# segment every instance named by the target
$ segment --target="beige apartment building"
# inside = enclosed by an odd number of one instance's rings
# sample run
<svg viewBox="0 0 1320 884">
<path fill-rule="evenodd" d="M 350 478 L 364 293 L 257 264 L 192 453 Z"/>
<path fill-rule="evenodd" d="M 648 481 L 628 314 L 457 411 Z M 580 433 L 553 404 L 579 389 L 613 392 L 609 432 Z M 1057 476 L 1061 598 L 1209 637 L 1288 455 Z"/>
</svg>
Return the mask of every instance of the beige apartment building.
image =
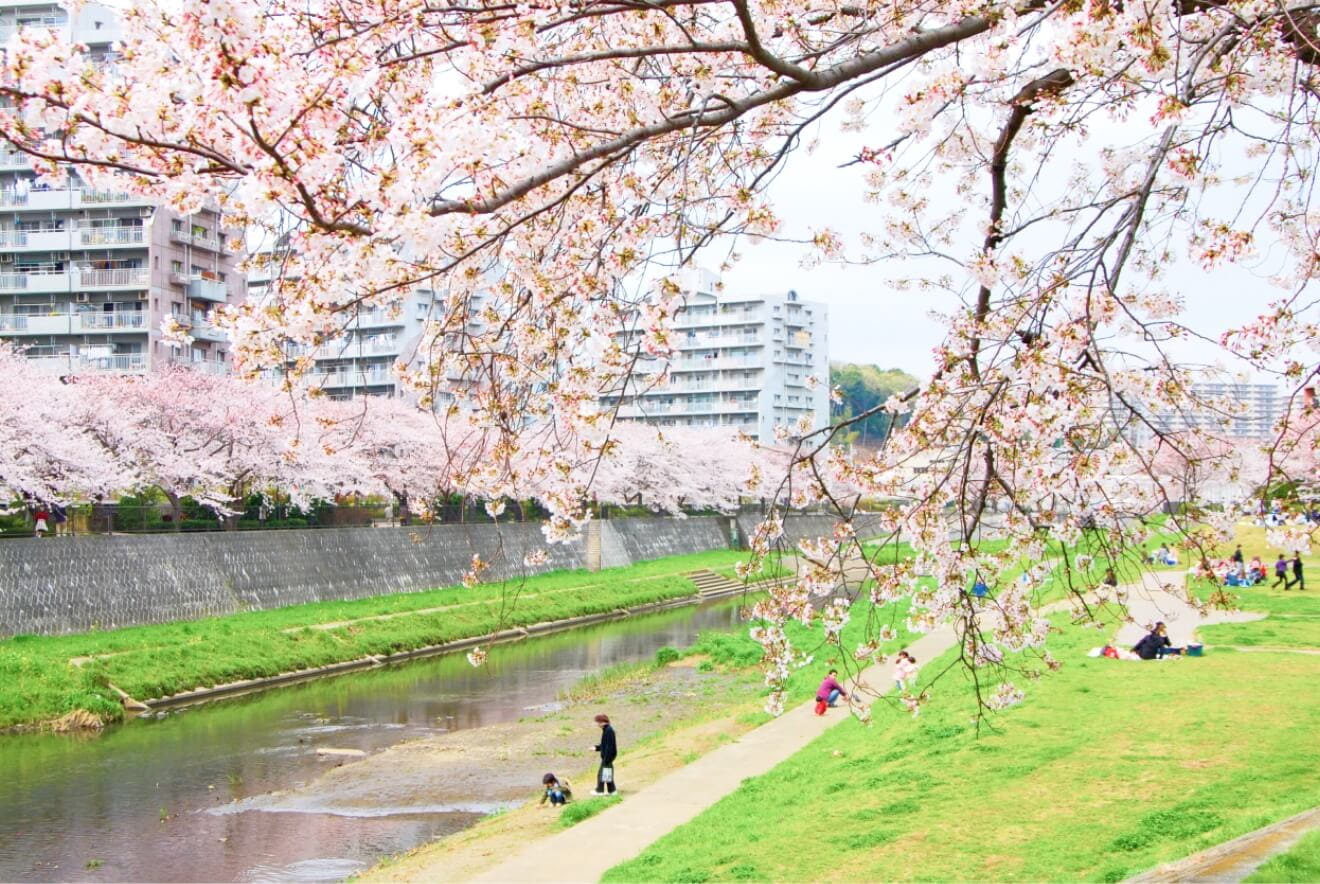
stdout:
<svg viewBox="0 0 1320 884">
<path fill-rule="evenodd" d="M 9 340 L 53 374 L 68 375 L 92 372 L 141 373 L 179 362 L 216 373 L 228 372 L 226 337 L 207 320 L 216 305 L 242 301 L 246 284 L 237 269 L 239 234 L 221 229 L 218 212 L 207 209 L 185 218 L 124 192 L 90 188 L 71 171 L 61 182 L 39 182 L 27 156 L 0 141 L 0 339 Z M 118 28 L 109 9 L 89 2 L 73 15 L 55 3 L 0 2 L 0 39 L 7 39 L 19 27 L 61 28 L 88 45 L 93 57 L 110 64 Z M 190 328 L 192 346 L 179 347 L 162 339 L 161 329 L 168 316 Z"/>
</svg>

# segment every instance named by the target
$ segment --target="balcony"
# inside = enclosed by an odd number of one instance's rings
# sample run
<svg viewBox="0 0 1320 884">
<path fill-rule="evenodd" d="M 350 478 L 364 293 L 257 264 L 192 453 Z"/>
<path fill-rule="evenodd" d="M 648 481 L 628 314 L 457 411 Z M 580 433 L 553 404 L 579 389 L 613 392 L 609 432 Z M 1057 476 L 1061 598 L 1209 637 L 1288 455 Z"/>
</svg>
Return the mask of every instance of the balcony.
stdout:
<svg viewBox="0 0 1320 884">
<path fill-rule="evenodd" d="M 110 331 L 143 330 L 147 327 L 147 311 L 119 310 L 104 312 L 97 312 L 89 311 L 78 314 L 78 328 L 83 331 Z"/>
<path fill-rule="evenodd" d="M 759 335 L 707 333 L 681 339 L 676 343 L 680 350 L 685 349 L 717 347 L 758 346 L 764 342 Z"/>
<path fill-rule="evenodd" d="M 187 320 L 190 335 L 195 339 L 222 343 L 229 339 L 227 333 L 221 329 L 202 319 Z"/>
<path fill-rule="evenodd" d="M 117 191 L 87 189 L 74 192 L 80 194 L 80 204 L 86 206 L 114 205 L 119 204 L 138 204 L 149 205 L 150 201 L 142 197 L 129 193 Z"/>
<path fill-rule="evenodd" d="M 71 247 L 71 235 L 69 231 L 61 230 L 15 230 L 0 231 L 0 246 L 11 250 L 48 251 L 68 251 Z"/>
<path fill-rule="evenodd" d="M 96 357 L 82 357 L 80 361 L 84 370 L 107 373 L 138 373 L 145 372 L 147 368 L 147 354 L 135 353 L 133 354 L 118 354 Z"/>
<path fill-rule="evenodd" d="M 191 242 L 193 246 L 211 251 L 220 251 L 220 241 L 216 238 L 194 232 L 191 236 Z"/>
<path fill-rule="evenodd" d="M 192 242 L 192 235 L 190 231 L 179 229 L 170 229 L 169 236 L 170 241 L 177 244 L 190 245 Z"/>
<path fill-rule="evenodd" d="M 710 359 L 677 360 L 671 364 L 670 372 L 680 372 L 709 371 L 735 368 L 758 368 L 762 366 L 759 360 L 743 357 L 726 357 Z"/>
<path fill-rule="evenodd" d="M 312 354 L 317 358 L 325 359 L 340 358 L 347 358 L 365 354 L 375 355 L 398 354 L 401 348 L 397 338 L 388 338 L 366 339 L 349 337 L 330 341 L 317 348 Z"/>
<path fill-rule="evenodd" d="M 25 170 L 31 168 L 31 161 L 28 156 L 20 151 L 8 150 L 0 149 L 0 171 L 12 171 Z"/>
<path fill-rule="evenodd" d="M 406 323 L 402 314 L 392 317 L 385 310 L 369 310 L 360 312 L 356 318 L 354 326 L 360 328 L 379 327 L 402 326 Z"/>
<path fill-rule="evenodd" d="M 213 376 L 227 376 L 231 373 L 229 363 L 221 361 L 208 362 L 206 361 L 193 361 L 195 362 L 185 363 L 190 370 Z"/>
<path fill-rule="evenodd" d="M 146 354 L 138 353 L 88 357 L 72 353 L 53 356 L 39 356 L 29 357 L 30 362 L 40 371 L 57 375 L 93 373 L 144 373 L 148 367 Z"/>
<path fill-rule="evenodd" d="M 33 187 L 26 190 L 0 190 L 0 207 L 23 207 L 40 210 L 61 210 L 122 204 L 151 205 L 149 201 L 141 197 L 122 192 L 58 188 L 45 188 Z"/>
<path fill-rule="evenodd" d="M 7 336 L 30 335 L 60 335 L 73 333 L 73 315 L 69 313 L 29 314 L 7 314 L 0 314 L 0 335 Z"/>
<path fill-rule="evenodd" d="M 619 406 L 618 413 L 620 417 L 649 417 L 674 413 L 674 406 L 670 404 L 650 403 L 623 405 Z"/>
<path fill-rule="evenodd" d="M 93 21 L 88 19 L 97 13 L 91 12 L 85 12 L 76 17 L 72 32 L 72 42 L 92 45 L 109 44 L 120 40 L 122 36 L 118 22 L 111 19 L 107 21 Z"/>
<path fill-rule="evenodd" d="M 681 309 L 675 317 L 674 323 L 676 328 L 683 330 L 690 328 L 749 323 L 762 321 L 763 316 L 762 311 L 758 309 L 740 309 L 736 310 L 691 313 Z"/>
<path fill-rule="evenodd" d="M 22 272 L 0 273 L 0 291 L 33 293 L 64 292 L 69 291 L 69 274 L 63 270 L 52 272 Z"/>
<path fill-rule="evenodd" d="M 145 268 L 116 268 L 114 269 L 83 269 L 79 271 L 79 287 L 87 289 L 146 288 L 150 280 L 150 271 Z"/>
<path fill-rule="evenodd" d="M 226 285 L 223 281 L 193 276 L 188 278 L 187 284 L 187 292 L 189 297 L 216 303 L 228 303 L 228 291 Z"/>
<path fill-rule="evenodd" d="M 307 376 L 311 382 L 325 388 L 377 386 L 394 384 L 395 379 L 390 366 L 379 365 L 361 369 L 352 369 L 320 371 L 320 370 L 309 372 Z"/>
<path fill-rule="evenodd" d="M 80 231 L 80 242 L 82 246 L 103 246 L 140 245 L 145 242 L 145 229 L 141 226 L 108 227 L 86 228 Z"/>
<path fill-rule="evenodd" d="M 25 22 L 22 26 L 13 21 L 0 24 L 0 41 L 7 41 L 22 29 L 33 31 L 39 31 L 47 29 L 62 31 L 68 26 L 68 18 L 64 13 L 42 15 L 40 21 Z"/>
</svg>

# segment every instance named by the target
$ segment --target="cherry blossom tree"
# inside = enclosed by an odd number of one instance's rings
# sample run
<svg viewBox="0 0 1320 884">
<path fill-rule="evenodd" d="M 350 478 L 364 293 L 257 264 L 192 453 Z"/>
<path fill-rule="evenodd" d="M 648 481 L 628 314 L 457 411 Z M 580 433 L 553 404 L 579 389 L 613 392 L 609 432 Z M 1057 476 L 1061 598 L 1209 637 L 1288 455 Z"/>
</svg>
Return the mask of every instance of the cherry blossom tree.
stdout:
<svg viewBox="0 0 1320 884">
<path fill-rule="evenodd" d="M 120 489 L 153 487 L 161 491 L 170 503 L 175 527 L 181 523 L 183 498 L 188 495 L 222 515 L 231 516 L 241 511 L 246 491 L 277 487 L 303 501 L 316 497 L 330 497 L 341 488 L 339 472 L 319 443 L 319 429 L 309 408 L 275 388 L 175 367 L 141 377 L 93 376 L 80 378 L 76 386 L 81 402 L 71 420 L 98 441 L 105 452 L 120 464 L 119 475 L 133 478 Z"/>
<path fill-rule="evenodd" d="M 1253 266 L 1263 280 L 1256 319 L 1220 331 L 1223 356 L 1300 391 L 1319 373 L 1314 278 L 1320 267 L 1315 186 L 1317 11 L 1305 2 L 1228 0 L 1026 2 L 687 0 L 437 4 L 424 0 L 144 1 L 127 9 L 117 66 L 106 69 L 42 29 L 21 31 L 5 48 L 0 131 L 34 157 L 73 162 L 86 180 L 158 197 L 182 212 L 214 198 L 235 227 L 294 223 L 291 258 L 266 303 L 224 311 L 245 371 L 281 361 L 287 340 L 320 341 L 358 306 L 390 306 L 418 287 L 442 292 L 419 362 L 404 375 L 430 402 L 455 403 L 488 438 L 482 462 L 453 474 L 457 486 L 496 500 L 533 484 L 555 514 L 551 538 L 569 537 L 587 516 L 582 452 L 604 456 L 612 417 L 595 403 L 620 389 L 641 358 L 669 354 L 668 324 L 682 293 L 668 272 L 724 238 L 785 235 L 765 190 L 819 123 L 832 118 L 869 141 L 851 160 L 877 208 L 864 236 L 851 243 L 822 223 L 807 235 L 822 259 L 898 260 L 911 287 L 959 295 L 929 383 L 880 407 L 910 416 L 872 457 L 849 461 L 829 444 L 865 413 L 815 433 L 805 426 L 754 553 L 767 555 L 779 539 L 783 507 L 828 505 L 841 527 L 812 546 L 833 565 L 760 606 L 775 672 L 792 662 L 779 625 L 807 612 L 803 597 L 859 596 L 841 562 L 865 554 L 849 526 L 864 495 L 904 501 L 883 515 L 884 530 L 915 545 L 915 561 L 871 565 L 865 591 L 879 605 L 911 597 L 913 628 L 956 622 L 972 672 L 991 679 L 982 702 L 1000 706 L 1021 696 L 1004 669 L 1005 650 L 1041 649 L 1047 629 L 1012 570 L 1056 553 L 1079 605 L 1089 610 L 1087 568 L 1098 554 L 1117 567 L 1146 543 L 1165 492 L 1156 480 L 1110 495 L 1111 477 L 1152 470 L 1152 443 L 1180 444 L 1153 416 L 1201 407 L 1177 345 L 1190 335 L 1166 268 Z M 1176 530 L 1228 521 L 1194 505 Z M 1007 544 L 993 550 L 980 541 L 999 501 L 1008 507 L 992 528 Z M 990 602 L 968 594 L 971 574 L 1003 588 Z M 843 615 L 830 615 L 825 634 L 836 640 Z M 1208 456 L 1208 476 L 1235 468 Z"/>
<path fill-rule="evenodd" d="M 9 344 L 0 344 L 0 370 L 6 380 L 0 387 L 0 507 L 20 499 L 35 502 L 69 504 L 74 498 L 108 494 L 131 485 L 134 479 L 81 422 L 83 398 L 77 386 L 40 371 Z"/>
<path fill-rule="evenodd" d="M 773 453 L 721 429 L 680 427 L 663 428 L 641 423 L 616 424 L 602 443 L 606 449 L 602 457 L 582 456 L 584 467 L 594 473 L 581 481 L 600 502 L 644 505 L 658 512 L 682 513 L 685 508 L 736 512 L 743 498 L 753 493 L 749 486 L 755 474 L 768 472 Z"/>
</svg>

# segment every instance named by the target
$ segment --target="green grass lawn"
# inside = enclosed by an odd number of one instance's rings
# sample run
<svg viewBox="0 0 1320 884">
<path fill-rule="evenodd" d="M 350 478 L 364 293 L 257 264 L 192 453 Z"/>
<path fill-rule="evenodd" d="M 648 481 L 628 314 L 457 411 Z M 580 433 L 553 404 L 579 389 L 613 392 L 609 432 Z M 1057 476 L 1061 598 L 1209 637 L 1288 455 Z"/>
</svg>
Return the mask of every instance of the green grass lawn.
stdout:
<svg viewBox="0 0 1320 884">
<path fill-rule="evenodd" d="M 1241 609 L 1266 613 L 1267 619 L 1243 623 L 1221 624 L 1204 628 L 1201 635 L 1207 644 L 1265 647 L 1320 649 L 1320 554 L 1302 555 L 1304 573 L 1310 578 L 1307 590 L 1273 588 L 1273 560 L 1280 551 L 1267 545 L 1264 539 L 1265 529 L 1255 526 L 1241 526 L 1236 540 L 1242 543 L 1248 560 L 1258 554 L 1270 569 L 1269 579 L 1262 584 L 1248 588 L 1222 587 Z M 1214 589 L 1203 581 L 1193 584 L 1198 597 L 1204 598 Z M 1226 555 L 1232 552 L 1231 543 L 1220 550 Z M 1286 556 L 1291 560 L 1292 551 L 1285 551 Z"/>
<path fill-rule="evenodd" d="M 324 602 L 201 620 L 54 637 L 19 636 L 0 642 L 0 728 L 42 722 L 82 708 L 113 720 L 121 713 L 118 700 L 105 684 L 109 681 L 136 698 L 147 699 L 195 688 L 438 644 L 507 628 L 691 595 L 696 587 L 680 574 L 701 568 L 730 567 L 748 554 L 734 550 L 719 550 L 594 572 L 566 571 L 471 588 L 455 587 L 342 602 Z M 74 657 L 102 657 L 79 668 L 68 663 Z M 312 628 L 327 623 L 345 624 L 329 629 Z"/>
<path fill-rule="evenodd" d="M 1246 882 L 1297 882 L 1303 884 L 1320 881 L 1320 830 L 1313 830 L 1302 838 L 1292 849 L 1270 860 L 1245 879 Z"/>
<path fill-rule="evenodd" d="M 1059 621 L 1051 650 L 1065 664 L 1061 671 L 1030 684 L 1026 702 L 994 717 L 992 731 L 972 727 L 970 688 L 961 678 L 947 678 L 934 686 L 934 700 L 916 720 L 896 710 L 876 714 L 873 726 L 846 721 L 766 775 L 745 781 L 738 790 L 606 876 L 611 881 L 988 879 L 1115 880 L 1232 838 L 1320 803 L 1320 746 L 1313 738 L 1320 721 L 1320 705 L 1310 701 L 1320 674 L 1320 657 L 1292 654 L 1218 652 L 1202 658 L 1147 664 L 1085 657 L 1103 633 Z"/>
</svg>

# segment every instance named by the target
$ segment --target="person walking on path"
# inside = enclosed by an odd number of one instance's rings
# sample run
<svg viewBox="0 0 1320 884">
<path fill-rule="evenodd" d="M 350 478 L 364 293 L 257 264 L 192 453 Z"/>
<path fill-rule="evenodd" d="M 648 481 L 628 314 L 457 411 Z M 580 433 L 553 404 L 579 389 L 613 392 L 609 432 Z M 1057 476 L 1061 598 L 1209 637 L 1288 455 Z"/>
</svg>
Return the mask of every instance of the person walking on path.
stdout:
<svg viewBox="0 0 1320 884">
<path fill-rule="evenodd" d="M 1292 579 L 1285 584 L 1285 590 L 1290 589 L 1295 583 L 1300 592 L 1304 590 L 1303 564 L 1298 551 L 1294 551 L 1294 556 L 1291 562 L 1292 575 Z"/>
<path fill-rule="evenodd" d="M 594 750 L 600 753 L 601 759 L 596 788 L 592 795 L 614 794 L 616 790 L 614 774 L 614 763 L 617 756 L 617 746 L 616 735 L 608 716 L 604 714 L 595 715 L 595 721 L 602 729 L 600 743 L 594 746 Z"/>
<path fill-rule="evenodd" d="M 906 692 L 909 686 L 917 673 L 918 669 L 916 661 L 906 650 L 901 650 L 895 660 L 893 678 L 900 693 Z"/>
<path fill-rule="evenodd" d="M 42 537 L 48 532 L 48 524 L 49 514 L 44 506 L 39 505 L 34 513 L 34 519 L 35 523 L 34 530 L 35 535 L 38 539 Z"/>
<path fill-rule="evenodd" d="M 53 516 L 54 528 L 54 535 L 59 536 L 68 534 L 68 521 L 67 510 L 61 505 L 56 503 L 51 505 L 51 515 Z"/>
<path fill-rule="evenodd" d="M 1288 585 L 1288 577 L 1287 579 L 1288 564 L 1283 553 L 1280 553 L 1274 567 L 1276 579 L 1270 588 L 1278 587 L 1282 583 L 1286 591 Z"/>
</svg>

